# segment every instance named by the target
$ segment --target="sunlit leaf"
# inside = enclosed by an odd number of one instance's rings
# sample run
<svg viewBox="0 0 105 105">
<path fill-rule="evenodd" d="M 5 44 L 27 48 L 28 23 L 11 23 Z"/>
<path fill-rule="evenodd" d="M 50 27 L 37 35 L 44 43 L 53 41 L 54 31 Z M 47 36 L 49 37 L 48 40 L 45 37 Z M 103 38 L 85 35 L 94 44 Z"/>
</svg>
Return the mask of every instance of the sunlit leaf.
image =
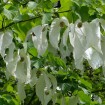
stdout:
<svg viewBox="0 0 105 105">
<path fill-rule="evenodd" d="M 7 10 L 9 9 L 4 8 L 4 12 L 3 10 L 5 16 L 7 16 L 5 17 L 11 20 L 12 19 L 12 15 L 11 11 Z"/>
<path fill-rule="evenodd" d="M 86 95 L 83 91 L 79 91 L 78 94 L 79 97 L 81 101 L 85 103 L 85 104 L 89 104 L 91 99 L 90 98 L 87 93 Z"/>
<path fill-rule="evenodd" d="M 9 92 L 13 92 L 14 91 L 12 86 L 10 85 L 7 86 L 7 91 Z"/>
<path fill-rule="evenodd" d="M 51 13 L 44 13 L 43 15 L 42 24 L 48 24 L 51 20 Z"/>
<path fill-rule="evenodd" d="M 32 10 L 36 8 L 37 4 L 36 2 L 30 1 L 31 2 L 27 2 L 29 3 L 27 4 L 29 9 L 33 9 Z"/>
<path fill-rule="evenodd" d="M 92 84 L 89 82 L 81 78 L 80 79 L 80 83 L 86 86 L 87 88 L 92 89 Z"/>
</svg>

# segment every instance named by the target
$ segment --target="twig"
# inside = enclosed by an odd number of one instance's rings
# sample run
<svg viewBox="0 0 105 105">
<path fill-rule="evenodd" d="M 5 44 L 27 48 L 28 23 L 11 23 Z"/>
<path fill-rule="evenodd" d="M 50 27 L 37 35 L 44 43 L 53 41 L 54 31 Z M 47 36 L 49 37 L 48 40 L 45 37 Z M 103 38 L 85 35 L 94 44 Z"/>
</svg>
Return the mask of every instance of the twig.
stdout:
<svg viewBox="0 0 105 105">
<path fill-rule="evenodd" d="M 9 27 L 10 27 L 15 24 L 25 22 L 30 21 L 41 17 L 43 16 L 36 16 L 38 17 L 29 18 L 31 19 L 22 20 L 17 22 L 13 22 L 2 28 L 0 30 L 1 31 Z"/>
<path fill-rule="evenodd" d="M 64 13 L 64 12 L 69 12 L 72 11 L 71 9 L 70 10 L 61 11 L 57 12 L 57 13 Z M 55 12 L 56 13 L 56 12 Z"/>
<path fill-rule="evenodd" d="M 70 10 L 60 11 L 54 12 L 56 11 L 52 12 L 53 13 L 51 14 L 60 13 L 68 12 L 72 11 L 71 8 Z M 51 12 L 42 11 L 45 13 L 51 13 Z"/>
<path fill-rule="evenodd" d="M 29 19 L 23 20 L 16 22 L 12 22 L 6 26 L 1 28 L 0 27 L 0 31 L 1 31 L 8 28 L 9 27 L 10 27 L 15 24 L 25 22 L 33 20 L 39 18 L 43 17 L 40 15 L 41 16 L 34 17 Z M 70 10 L 65 10 L 67 11 L 54 12 L 53 11 L 53 15 L 55 13 L 62 13 L 72 11 Z M 43 12 L 46 13 L 51 13 L 49 12 Z"/>
<path fill-rule="evenodd" d="M 4 28 L 4 17 L 2 23 L 2 28 Z"/>
</svg>

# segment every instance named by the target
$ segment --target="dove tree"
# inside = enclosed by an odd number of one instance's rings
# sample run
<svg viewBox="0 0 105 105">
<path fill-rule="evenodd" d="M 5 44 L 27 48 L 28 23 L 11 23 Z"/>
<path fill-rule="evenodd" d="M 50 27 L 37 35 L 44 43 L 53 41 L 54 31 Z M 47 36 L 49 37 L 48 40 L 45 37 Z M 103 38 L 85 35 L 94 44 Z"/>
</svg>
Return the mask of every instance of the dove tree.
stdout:
<svg viewBox="0 0 105 105">
<path fill-rule="evenodd" d="M 3 105 L 105 105 L 105 89 L 104 87 L 105 83 L 105 14 L 105 4 L 104 0 L 81 0 L 83 1 L 75 0 L 27 0 L 1 0 L 0 7 L 0 78 L 0 104 Z M 56 5 L 59 4 L 59 6 Z"/>
</svg>

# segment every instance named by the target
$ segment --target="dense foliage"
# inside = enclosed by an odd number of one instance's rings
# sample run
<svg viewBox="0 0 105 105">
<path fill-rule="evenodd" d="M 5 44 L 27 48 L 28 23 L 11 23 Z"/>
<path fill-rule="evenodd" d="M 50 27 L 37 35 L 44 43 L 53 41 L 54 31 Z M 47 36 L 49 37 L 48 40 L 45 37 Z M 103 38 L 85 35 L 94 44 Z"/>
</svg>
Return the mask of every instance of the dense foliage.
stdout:
<svg viewBox="0 0 105 105">
<path fill-rule="evenodd" d="M 0 0 L 0 105 L 105 105 L 105 50 L 105 0 L 60 0 L 58 3 L 58 0 Z"/>
</svg>

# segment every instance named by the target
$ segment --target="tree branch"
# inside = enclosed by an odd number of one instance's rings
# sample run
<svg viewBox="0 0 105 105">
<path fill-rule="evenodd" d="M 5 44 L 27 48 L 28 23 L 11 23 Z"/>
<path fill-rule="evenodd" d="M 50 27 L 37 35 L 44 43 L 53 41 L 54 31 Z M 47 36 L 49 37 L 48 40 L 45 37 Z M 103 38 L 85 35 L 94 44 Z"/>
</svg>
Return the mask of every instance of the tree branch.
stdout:
<svg viewBox="0 0 105 105">
<path fill-rule="evenodd" d="M 12 22 L 6 26 L 1 28 L 0 27 L 0 31 L 2 31 L 8 28 L 9 27 L 10 27 L 15 24 L 25 22 L 29 21 L 39 18 L 43 17 L 40 15 L 29 19 L 23 20 L 16 22 Z M 54 12 L 53 11 L 52 14 L 59 13 L 70 12 L 72 10 L 65 10 L 67 11 Z M 50 13 L 52 12 L 43 12 L 46 13 Z"/>
<path fill-rule="evenodd" d="M 29 19 L 23 20 L 16 22 L 12 22 L 6 26 L 1 28 L 0 27 L 0 31 L 1 31 L 8 28 L 9 27 L 10 27 L 15 24 L 25 22 L 29 21 L 42 17 L 41 14 L 40 16 L 34 17 Z"/>
<path fill-rule="evenodd" d="M 70 10 L 60 11 L 54 12 L 56 11 L 52 12 L 53 13 L 51 14 L 60 13 L 68 12 L 72 11 L 71 8 Z M 42 11 L 45 13 L 51 13 L 51 12 Z"/>
<path fill-rule="evenodd" d="M 72 11 L 71 9 L 70 10 L 61 11 L 57 12 L 57 13 L 64 13 L 64 12 L 69 12 Z M 55 12 L 56 13 L 56 12 Z"/>
</svg>

